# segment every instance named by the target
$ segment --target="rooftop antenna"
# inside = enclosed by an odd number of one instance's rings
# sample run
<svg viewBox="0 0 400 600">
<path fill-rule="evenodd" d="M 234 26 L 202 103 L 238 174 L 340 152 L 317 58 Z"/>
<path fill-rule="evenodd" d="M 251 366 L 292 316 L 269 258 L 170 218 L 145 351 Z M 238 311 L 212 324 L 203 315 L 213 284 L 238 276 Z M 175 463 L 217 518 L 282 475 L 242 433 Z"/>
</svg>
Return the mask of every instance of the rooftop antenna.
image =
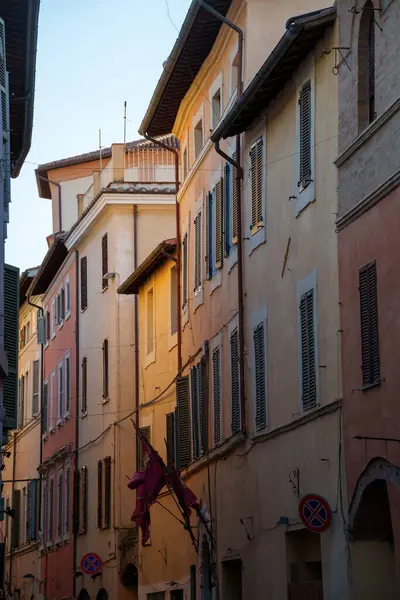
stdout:
<svg viewBox="0 0 400 600">
<path fill-rule="evenodd" d="M 101 130 L 99 127 L 99 150 L 100 166 L 100 170 L 102 170 L 102 153 L 101 136 Z"/>
<path fill-rule="evenodd" d="M 126 146 L 126 134 L 127 116 L 127 103 L 125 100 L 124 105 L 124 146 Z"/>
</svg>

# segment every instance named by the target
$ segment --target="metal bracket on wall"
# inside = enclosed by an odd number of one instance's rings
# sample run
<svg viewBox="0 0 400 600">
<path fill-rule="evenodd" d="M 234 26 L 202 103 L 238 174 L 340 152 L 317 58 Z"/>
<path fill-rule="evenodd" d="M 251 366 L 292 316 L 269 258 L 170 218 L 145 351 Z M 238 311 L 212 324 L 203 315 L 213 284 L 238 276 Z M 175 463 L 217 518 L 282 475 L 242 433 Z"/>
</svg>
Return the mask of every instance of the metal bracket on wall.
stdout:
<svg viewBox="0 0 400 600">
<path fill-rule="evenodd" d="M 339 70 L 343 63 L 347 66 L 348 70 L 351 71 L 351 69 L 346 59 L 347 59 L 350 53 L 350 47 L 332 47 L 329 49 L 322 49 L 322 59 L 327 55 L 331 54 L 332 50 L 336 51 L 335 52 L 335 63 L 332 69 L 332 73 L 338 76 Z M 343 51 L 347 51 L 346 54 L 343 54 Z"/>
<path fill-rule="evenodd" d="M 299 500 L 300 496 L 300 472 L 298 468 L 289 473 L 289 481 L 292 487 L 292 490 L 295 495 Z"/>
</svg>

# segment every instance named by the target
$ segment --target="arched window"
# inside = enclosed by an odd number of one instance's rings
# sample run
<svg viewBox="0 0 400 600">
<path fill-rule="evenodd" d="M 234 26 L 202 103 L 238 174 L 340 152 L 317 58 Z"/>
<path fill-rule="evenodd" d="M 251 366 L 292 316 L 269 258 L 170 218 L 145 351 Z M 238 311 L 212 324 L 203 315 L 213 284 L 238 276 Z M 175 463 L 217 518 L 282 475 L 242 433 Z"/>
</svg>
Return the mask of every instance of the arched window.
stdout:
<svg viewBox="0 0 400 600">
<path fill-rule="evenodd" d="M 365 129 L 376 118 L 375 101 L 375 19 L 372 1 L 368 0 L 363 7 L 361 16 L 358 43 L 358 116 L 359 132 Z"/>
</svg>

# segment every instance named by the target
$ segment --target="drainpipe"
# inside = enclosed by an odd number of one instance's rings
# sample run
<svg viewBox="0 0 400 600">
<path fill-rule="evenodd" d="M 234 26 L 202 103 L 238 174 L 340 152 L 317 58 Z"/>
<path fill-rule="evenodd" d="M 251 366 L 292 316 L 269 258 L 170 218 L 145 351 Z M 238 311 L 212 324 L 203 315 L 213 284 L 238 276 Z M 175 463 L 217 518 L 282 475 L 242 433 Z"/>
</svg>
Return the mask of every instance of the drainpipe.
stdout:
<svg viewBox="0 0 400 600">
<path fill-rule="evenodd" d="M 177 150 L 172 148 L 156 139 L 151 137 L 146 133 L 144 133 L 144 137 L 148 140 L 174 154 L 175 166 L 176 207 L 176 233 L 177 255 L 176 260 L 177 282 L 177 336 L 178 358 L 178 374 L 180 374 L 182 369 L 182 342 L 181 319 L 181 247 L 180 224 L 180 207 L 177 197 L 180 185 L 179 178 L 179 154 Z"/>
<path fill-rule="evenodd" d="M 62 189 L 60 183 L 56 182 L 38 174 L 37 175 L 38 178 L 49 183 L 57 186 L 59 191 L 58 196 L 59 221 L 59 227 L 58 232 L 62 232 L 62 205 L 61 201 L 62 197 Z"/>
<path fill-rule="evenodd" d="M 75 499 L 76 489 L 75 491 L 76 474 L 78 470 L 79 444 L 79 404 L 80 366 L 79 345 L 80 341 L 79 332 L 79 276 L 79 251 L 75 249 L 76 271 L 75 294 L 75 359 L 75 372 L 76 385 L 75 398 L 75 456 L 74 465 L 73 488 L 73 503 L 72 513 L 74 517 L 75 503 Z M 76 581 L 77 559 L 77 539 L 78 535 L 76 526 L 74 524 L 73 529 L 73 597 L 76 598 Z"/>
<path fill-rule="evenodd" d="M 244 375 L 245 370 L 244 355 L 244 305 L 243 282 L 242 217 L 242 192 L 241 185 L 243 177 L 243 169 L 241 165 L 241 141 L 240 134 L 236 136 L 236 162 L 219 148 L 219 140 L 214 144 L 216 152 L 236 168 L 236 177 L 238 201 L 237 213 L 238 211 L 238 222 L 237 248 L 238 258 L 238 310 L 239 332 L 239 359 L 240 381 L 241 415 L 241 424 L 243 433 L 246 432 L 245 382 Z M 237 100 L 242 96 L 243 90 L 243 45 L 244 35 L 242 30 L 231 21 L 222 15 L 212 7 L 204 0 L 198 0 L 199 5 L 223 23 L 235 31 L 238 35 L 238 71 Z"/>
<path fill-rule="evenodd" d="M 135 384 L 135 422 L 138 429 L 140 425 L 139 418 L 139 341 L 139 298 L 137 294 L 135 297 L 134 312 L 134 328 L 135 350 L 134 370 Z M 134 272 L 138 266 L 137 246 L 137 205 L 134 205 L 133 210 L 133 248 Z M 139 449 L 139 444 L 140 444 L 138 436 L 136 436 L 136 470 L 139 470 L 138 458 L 140 454 Z"/>
</svg>

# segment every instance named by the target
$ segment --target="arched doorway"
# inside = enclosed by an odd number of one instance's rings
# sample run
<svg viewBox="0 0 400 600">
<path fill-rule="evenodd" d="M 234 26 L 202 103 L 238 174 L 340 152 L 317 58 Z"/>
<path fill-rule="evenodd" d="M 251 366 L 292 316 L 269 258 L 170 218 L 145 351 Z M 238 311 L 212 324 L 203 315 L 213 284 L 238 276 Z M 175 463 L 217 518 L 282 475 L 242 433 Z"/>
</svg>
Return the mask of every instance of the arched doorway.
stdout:
<svg viewBox="0 0 400 600">
<path fill-rule="evenodd" d="M 79 594 L 77 600 L 90 600 L 90 597 L 86 589 L 84 588 L 83 587 Z"/>
<path fill-rule="evenodd" d="M 399 468 L 383 459 L 373 459 L 359 478 L 353 497 L 349 513 L 349 530 L 353 588 L 354 597 L 358 598 L 394 600 L 400 597 L 400 590 L 396 572 L 395 554 L 392 523 L 388 491 L 388 481 L 399 486 Z"/>
<path fill-rule="evenodd" d="M 108 595 L 107 591 L 103 588 L 101 588 L 98 592 L 96 598 L 96 600 L 108 600 Z"/>
</svg>

